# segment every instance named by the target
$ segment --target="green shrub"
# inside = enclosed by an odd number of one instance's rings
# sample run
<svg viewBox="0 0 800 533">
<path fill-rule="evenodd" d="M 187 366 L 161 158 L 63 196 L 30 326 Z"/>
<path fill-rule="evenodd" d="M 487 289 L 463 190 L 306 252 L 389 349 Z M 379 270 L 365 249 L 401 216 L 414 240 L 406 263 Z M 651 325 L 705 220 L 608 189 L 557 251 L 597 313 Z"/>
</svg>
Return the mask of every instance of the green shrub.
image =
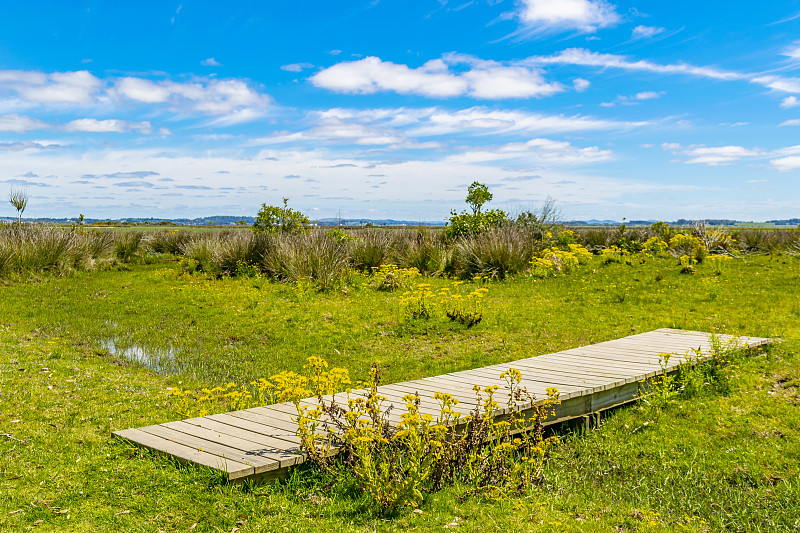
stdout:
<svg viewBox="0 0 800 533">
<path fill-rule="evenodd" d="M 463 210 L 460 214 L 452 210 L 445 232 L 450 238 L 479 234 L 500 226 L 508 222 L 508 215 L 503 211 L 498 209 L 482 212 L 483 204 L 491 201 L 493 196 L 489 191 L 487 186 L 476 181 L 468 187 L 468 194 L 465 201 L 472 208 L 472 214 Z"/>
<path fill-rule="evenodd" d="M 459 214 L 454 210 L 451 213 L 448 224 L 444 231 L 449 237 L 456 237 L 474 235 L 486 232 L 494 228 L 500 227 L 508 222 L 507 214 L 503 210 L 496 209 L 478 213 L 469 213 L 463 212 Z"/>
<path fill-rule="evenodd" d="M 283 207 L 274 206 L 270 206 L 263 204 L 252 226 L 252 231 L 256 233 L 264 232 L 273 233 L 296 233 L 304 231 L 310 226 L 310 222 L 308 218 L 300 212 L 288 207 L 288 198 L 283 198 Z"/>
</svg>

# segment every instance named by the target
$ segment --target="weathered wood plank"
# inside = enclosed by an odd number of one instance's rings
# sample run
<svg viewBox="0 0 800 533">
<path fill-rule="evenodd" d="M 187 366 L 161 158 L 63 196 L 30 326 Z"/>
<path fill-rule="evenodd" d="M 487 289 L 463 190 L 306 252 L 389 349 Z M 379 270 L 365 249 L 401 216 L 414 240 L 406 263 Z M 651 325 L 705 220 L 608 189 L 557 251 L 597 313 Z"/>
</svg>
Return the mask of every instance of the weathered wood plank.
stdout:
<svg viewBox="0 0 800 533">
<path fill-rule="evenodd" d="M 213 438 L 226 445 L 250 452 L 257 451 L 259 455 L 277 460 L 281 467 L 286 467 L 302 462 L 304 457 L 297 447 L 286 441 L 279 440 L 233 426 L 218 422 L 212 419 L 204 417 L 196 418 L 164 425 L 181 431 L 184 427 L 186 432 L 206 439 Z M 294 452 L 290 451 L 294 447 Z"/>
<path fill-rule="evenodd" d="M 278 466 L 278 462 L 274 460 L 260 457 L 256 455 L 249 455 L 242 451 L 237 449 L 228 447 L 217 442 L 200 438 L 160 425 L 153 425 L 140 428 L 140 431 L 154 435 L 170 441 L 218 456 L 222 459 L 230 460 L 244 464 L 253 466 L 255 474 L 269 470 L 275 470 Z"/>
<path fill-rule="evenodd" d="M 144 432 L 138 429 L 128 429 L 114 432 L 116 436 L 121 437 L 138 445 L 154 451 L 167 454 L 182 462 L 189 462 L 219 470 L 227 473 L 230 480 L 249 476 L 255 474 L 253 465 L 244 464 L 203 451 L 193 447 L 182 445 L 161 437 Z"/>
</svg>

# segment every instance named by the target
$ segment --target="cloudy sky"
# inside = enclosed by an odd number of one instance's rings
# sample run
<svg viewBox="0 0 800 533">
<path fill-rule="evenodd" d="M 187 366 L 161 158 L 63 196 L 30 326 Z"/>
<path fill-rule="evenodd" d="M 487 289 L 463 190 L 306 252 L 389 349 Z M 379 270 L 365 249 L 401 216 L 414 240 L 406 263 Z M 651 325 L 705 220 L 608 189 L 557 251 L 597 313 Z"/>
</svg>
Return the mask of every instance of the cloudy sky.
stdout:
<svg viewBox="0 0 800 533">
<path fill-rule="evenodd" d="M 550 195 L 567 218 L 634 219 L 717 218 L 760 220 L 800 216 L 800 1 L 744 2 L 557 0 L 402 0 L 261 2 L 159 1 L 108 1 L 5 2 L 0 19 L 0 193 L 4 199 L 11 188 L 27 190 L 30 200 L 26 216 L 113 218 L 254 215 L 261 203 L 276 204 L 284 197 L 312 218 L 351 217 L 444 220 L 452 207 L 462 209 L 466 187 L 475 180 L 489 184 L 496 197 L 492 205 L 514 212 L 539 206 Z M 14 208 L 2 201 L 0 216 L 14 216 Z"/>
</svg>

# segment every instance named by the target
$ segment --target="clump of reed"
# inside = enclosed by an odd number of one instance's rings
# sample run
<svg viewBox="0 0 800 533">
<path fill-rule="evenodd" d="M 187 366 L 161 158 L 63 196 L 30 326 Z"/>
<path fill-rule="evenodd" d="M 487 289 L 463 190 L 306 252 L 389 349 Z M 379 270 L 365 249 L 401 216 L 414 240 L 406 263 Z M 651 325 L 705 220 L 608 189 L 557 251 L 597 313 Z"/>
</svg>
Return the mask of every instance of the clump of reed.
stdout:
<svg viewBox="0 0 800 533">
<path fill-rule="evenodd" d="M 96 230 L 84 231 L 81 235 L 86 244 L 86 250 L 91 259 L 96 260 L 109 256 L 111 251 L 115 244 L 115 235 L 112 231 Z"/>
<path fill-rule="evenodd" d="M 279 235 L 275 241 L 276 245 L 272 253 L 265 255 L 263 263 L 263 270 L 270 277 L 276 280 L 292 282 L 305 279 L 313 281 L 320 290 L 327 290 L 335 287 L 346 278 L 350 269 L 349 245 L 347 241 L 330 238 L 324 231 L 313 231 L 297 235 Z"/>
<path fill-rule="evenodd" d="M 247 233 L 242 232 L 210 234 L 189 242 L 184 248 L 184 254 L 195 261 L 199 269 L 213 276 L 234 276 L 245 270 L 257 269 L 262 275 L 277 281 L 293 282 L 304 279 L 311 280 L 322 290 L 331 289 L 346 277 L 350 269 L 350 241 L 332 238 L 323 231 L 312 231 L 307 233 L 291 234 Z"/>
<path fill-rule="evenodd" d="M 272 247 L 273 236 L 269 234 L 259 234 L 236 232 L 222 232 L 220 233 L 208 233 L 186 241 L 181 247 L 182 253 L 196 262 L 198 269 L 216 277 L 236 275 L 241 265 L 262 265 L 264 257 Z"/>
<path fill-rule="evenodd" d="M 793 229 L 753 229 L 733 230 L 732 235 L 737 245 L 738 251 L 745 254 L 762 254 L 781 253 L 787 251 L 791 251 L 800 245 L 800 231 Z"/>
<path fill-rule="evenodd" d="M 147 235 L 143 241 L 143 245 L 148 251 L 158 254 L 163 254 L 182 255 L 186 245 L 194 239 L 193 234 L 189 232 L 180 230 L 175 230 L 169 231 L 163 230 L 153 232 Z"/>
<path fill-rule="evenodd" d="M 366 230 L 355 232 L 354 239 L 350 245 L 349 250 L 350 264 L 357 270 L 364 272 L 370 272 L 385 264 L 394 263 L 393 252 L 395 245 L 395 238 L 391 233 L 385 230 L 375 229 Z"/>
<path fill-rule="evenodd" d="M 530 230 L 510 225 L 490 230 L 485 233 L 464 237 L 455 242 L 451 267 L 452 273 L 461 278 L 471 278 L 477 275 L 485 276 L 494 279 L 501 279 L 526 271 L 535 254 L 542 246 L 542 242 L 531 237 Z"/>
<path fill-rule="evenodd" d="M 453 255 L 453 246 L 447 242 L 444 233 L 421 227 L 416 230 L 410 230 L 399 232 L 395 235 L 394 254 L 394 262 L 404 268 L 416 268 L 422 275 L 440 275 L 447 270 Z"/>
<path fill-rule="evenodd" d="M 131 262 L 139 250 L 144 236 L 142 232 L 138 231 L 127 231 L 116 235 L 114 246 L 114 254 L 117 259 L 125 263 Z"/>
<path fill-rule="evenodd" d="M 93 252 L 101 253 L 92 237 L 82 235 L 67 229 L 46 225 L 11 224 L 0 226 L 0 275 L 20 274 L 25 275 L 45 273 L 63 273 L 73 269 L 84 269 L 91 265 L 91 261 L 96 258 Z"/>
</svg>

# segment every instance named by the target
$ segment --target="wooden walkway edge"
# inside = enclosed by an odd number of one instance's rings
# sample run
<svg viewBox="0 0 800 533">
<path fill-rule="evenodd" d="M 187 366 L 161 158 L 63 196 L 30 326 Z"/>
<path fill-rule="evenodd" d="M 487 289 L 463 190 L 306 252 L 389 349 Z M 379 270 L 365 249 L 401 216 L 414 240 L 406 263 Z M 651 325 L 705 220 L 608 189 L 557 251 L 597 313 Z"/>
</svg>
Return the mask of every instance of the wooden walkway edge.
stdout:
<svg viewBox="0 0 800 533">
<path fill-rule="evenodd" d="M 420 411 L 438 415 L 440 406 L 432 399 L 435 392 L 448 392 L 460 401 L 456 409 L 466 415 L 476 404 L 473 386 L 500 385 L 494 398 L 503 406 L 509 398 L 499 374 L 510 368 L 520 369 L 523 379 L 521 385 L 537 398 L 545 399 L 547 388 L 556 388 L 560 393 L 561 404 L 556 408 L 556 414 L 544 423 L 552 424 L 587 415 L 634 400 L 639 392 L 640 382 L 663 373 L 659 354 L 672 353 L 666 372 L 675 371 L 688 353 L 697 362 L 712 356 L 712 334 L 674 329 L 659 329 L 619 339 L 501 364 L 410 381 L 379 386 L 379 393 L 387 398 L 383 407 L 396 406 L 390 413 L 390 421 L 397 422 L 405 407 L 403 395 L 417 393 L 422 397 Z M 291 402 L 113 432 L 117 436 L 149 449 L 169 454 L 180 461 L 198 464 L 224 472 L 230 480 L 284 478 L 291 466 L 302 463 L 305 458 L 299 447 L 300 440 L 296 435 L 295 409 Z M 772 343 L 772 338 L 716 336 L 721 343 L 735 343 L 739 348 L 750 349 Z M 307 399 L 308 404 L 316 403 L 316 399 Z"/>
</svg>

